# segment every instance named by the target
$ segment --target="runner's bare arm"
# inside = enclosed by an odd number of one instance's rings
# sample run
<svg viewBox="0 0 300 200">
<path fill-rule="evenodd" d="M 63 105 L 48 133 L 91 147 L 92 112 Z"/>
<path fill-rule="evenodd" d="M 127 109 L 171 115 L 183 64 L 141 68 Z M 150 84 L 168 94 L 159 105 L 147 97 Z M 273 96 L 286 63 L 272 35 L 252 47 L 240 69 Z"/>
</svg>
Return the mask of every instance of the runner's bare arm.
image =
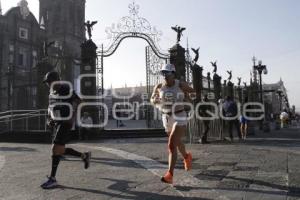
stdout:
<svg viewBox="0 0 300 200">
<path fill-rule="evenodd" d="M 187 82 L 183 81 L 180 82 L 180 87 L 183 92 L 186 93 L 195 93 L 196 92 L 193 88 L 189 86 Z"/>
<path fill-rule="evenodd" d="M 156 104 L 159 103 L 159 89 L 161 88 L 162 84 L 158 84 L 154 87 L 153 92 L 151 96 L 150 101 L 152 104 Z"/>
</svg>

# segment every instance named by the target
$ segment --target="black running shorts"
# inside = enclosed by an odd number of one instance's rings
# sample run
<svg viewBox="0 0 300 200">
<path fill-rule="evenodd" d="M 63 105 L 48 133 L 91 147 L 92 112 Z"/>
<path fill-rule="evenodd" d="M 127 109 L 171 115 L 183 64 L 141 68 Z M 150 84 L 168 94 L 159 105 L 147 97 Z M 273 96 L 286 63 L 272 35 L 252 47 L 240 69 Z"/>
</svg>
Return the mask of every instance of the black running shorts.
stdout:
<svg viewBox="0 0 300 200">
<path fill-rule="evenodd" d="M 55 127 L 53 137 L 52 143 L 55 144 L 60 145 L 64 145 L 70 141 L 71 139 L 71 132 L 72 124 L 66 123 L 59 123 L 55 125 Z"/>
</svg>

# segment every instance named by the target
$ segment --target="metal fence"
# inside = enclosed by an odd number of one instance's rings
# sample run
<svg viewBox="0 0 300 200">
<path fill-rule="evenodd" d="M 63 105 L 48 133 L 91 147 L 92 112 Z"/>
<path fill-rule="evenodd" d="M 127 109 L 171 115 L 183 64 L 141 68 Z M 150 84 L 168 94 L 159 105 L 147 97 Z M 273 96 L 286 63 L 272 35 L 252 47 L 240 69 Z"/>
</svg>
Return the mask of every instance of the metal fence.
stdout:
<svg viewBox="0 0 300 200">
<path fill-rule="evenodd" d="M 46 133 L 47 127 L 46 123 L 47 121 L 47 110 L 10 110 L 12 111 L 1 112 L 0 115 L 0 134 L 3 133 L 15 131 L 33 132 L 38 131 L 45 131 Z"/>
</svg>

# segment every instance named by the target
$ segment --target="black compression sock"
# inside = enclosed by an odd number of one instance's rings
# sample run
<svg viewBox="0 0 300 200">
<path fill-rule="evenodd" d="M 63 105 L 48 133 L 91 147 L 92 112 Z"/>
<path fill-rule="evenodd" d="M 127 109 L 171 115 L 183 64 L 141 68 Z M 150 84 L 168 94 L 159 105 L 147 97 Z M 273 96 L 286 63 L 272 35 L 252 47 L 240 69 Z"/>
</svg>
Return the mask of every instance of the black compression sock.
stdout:
<svg viewBox="0 0 300 200">
<path fill-rule="evenodd" d="M 51 174 L 50 176 L 54 178 L 56 176 L 56 172 L 60 161 L 60 155 L 52 155 L 52 165 Z"/>
<path fill-rule="evenodd" d="M 65 154 L 66 155 L 70 155 L 78 157 L 82 157 L 82 153 L 75 150 L 71 148 L 66 148 L 65 151 L 64 155 Z"/>
</svg>

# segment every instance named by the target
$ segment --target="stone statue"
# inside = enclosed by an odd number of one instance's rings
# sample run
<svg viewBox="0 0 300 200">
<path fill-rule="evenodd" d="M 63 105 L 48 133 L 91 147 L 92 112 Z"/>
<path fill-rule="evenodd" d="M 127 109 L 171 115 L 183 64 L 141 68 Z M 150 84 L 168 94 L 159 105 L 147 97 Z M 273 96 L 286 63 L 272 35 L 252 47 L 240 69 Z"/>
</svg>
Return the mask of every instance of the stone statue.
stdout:
<svg viewBox="0 0 300 200">
<path fill-rule="evenodd" d="M 194 60 L 192 60 L 196 63 L 198 61 L 199 57 L 199 50 L 200 48 L 197 49 L 191 48 L 194 53 L 196 54 Z"/>
<path fill-rule="evenodd" d="M 207 72 L 207 79 L 210 80 L 211 80 L 210 73 L 211 72 Z"/>
<path fill-rule="evenodd" d="M 236 78 L 238 79 L 238 86 L 240 86 L 241 82 L 241 77 Z"/>
<path fill-rule="evenodd" d="M 49 43 L 46 41 L 44 41 L 43 46 L 43 52 L 45 57 L 49 56 L 48 55 L 48 49 L 55 44 L 55 41 L 49 42 Z"/>
<path fill-rule="evenodd" d="M 210 62 L 211 64 L 214 68 L 213 72 L 216 73 L 217 71 L 217 63 L 216 65 L 217 61 L 214 62 Z"/>
<path fill-rule="evenodd" d="M 89 20 L 85 23 L 83 24 L 85 25 L 87 29 L 86 28 L 89 38 L 90 40 L 92 36 L 92 29 L 93 31 L 92 27 L 96 24 L 97 24 L 97 21 L 94 21 L 90 22 Z"/>
<path fill-rule="evenodd" d="M 224 80 L 223 83 L 225 87 L 227 83 L 227 80 Z"/>
<path fill-rule="evenodd" d="M 177 42 L 178 44 L 182 35 L 182 33 L 186 28 L 178 26 L 177 24 L 175 27 L 171 27 L 176 33 L 177 31 Z"/>
<path fill-rule="evenodd" d="M 227 71 L 228 75 L 229 74 L 228 80 L 229 82 L 232 78 L 232 71 Z"/>
<path fill-rule="evenodd" d="M 247 83 L 245 82 L 243 82 L 245 89 L 247 87 Z"/>
</svg>

